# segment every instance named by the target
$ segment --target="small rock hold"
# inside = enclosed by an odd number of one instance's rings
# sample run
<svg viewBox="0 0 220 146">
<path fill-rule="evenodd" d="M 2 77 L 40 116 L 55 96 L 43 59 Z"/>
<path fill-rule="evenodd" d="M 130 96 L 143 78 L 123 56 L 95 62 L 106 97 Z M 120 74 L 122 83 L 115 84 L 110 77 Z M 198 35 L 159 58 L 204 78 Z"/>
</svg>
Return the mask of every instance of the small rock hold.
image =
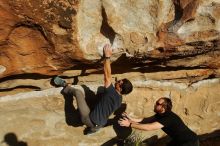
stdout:
<svg viewBox="0 0 220 146">
<path fill-rule="evenodd" d="M 0 74 L 1 74 L 6 71 L 6 67 L 5 67 L 1 65 L 0 66 Z"/>
</svg>

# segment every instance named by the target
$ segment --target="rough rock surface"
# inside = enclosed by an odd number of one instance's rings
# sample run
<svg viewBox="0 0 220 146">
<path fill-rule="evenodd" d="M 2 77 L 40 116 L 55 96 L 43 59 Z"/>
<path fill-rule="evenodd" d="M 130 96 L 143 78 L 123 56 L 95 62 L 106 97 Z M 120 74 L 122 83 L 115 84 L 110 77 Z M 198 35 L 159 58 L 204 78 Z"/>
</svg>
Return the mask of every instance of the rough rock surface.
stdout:
<svg viewBox="0 0 220 146">
<path fill-rule="evenodd" d="M 83 136 L 83 127 L 72 123 L 77 117 L 72 117 L 72 110 L 66 111 L 65 107 L 67 103 L 60 93 L 60 89 L 54 89 L 50 81 L 54 75 L 60 75 L 73 84 L 88 85 L 94 91 L 97 85 L 103 85 L 103 80 L 101 58 L 103 53 L 102 48 L 105 43 L 111 43 L 113 47 L 112 67 L 113 79 L 127 77 L 134 83 L 135 88 L 132 94 L 123 99 L 127 106 L 126 111 L 136 116 L 148 116 L 153 114 L 152 107 L 155 100 L 161 96 L 167 96 L 172 98 L 174 102 L 174 109 L 193 130 L 200 135 L 202 139 L 215 136 L 219 137 L 220 108 L 219 110 L 220 68 L 220 0 L 214 0 L 0 0 L 0 7 L 0 120 L 0 138 L 11 138 L 26 142 L 31 146 L 90 145 L 106 145 L 116 134 L 112 126 L 106 127 L 101 131 L 93 136 Z M 165 136 L 162 131 L 143 132 L 147 139 L 154 135 Z M 212 145 L 218 146 L 219 138 Z M 203 146 L 208 146 L 205 141 Z"/>
<path fill-rule="evenodd" d="M 89 136 L 83 135 L 83 131 L 84 127 L 80 124 L 79 119 L 74 108 L 77 108 L 75 99 L 66 99 L 60 94 L 61 88 L 52 88 L 42 91 L 29 92 L 12 95 L 4 96 L 0 98 L 0 121 L 1 129 L 0 134 L 2 139 L 13 133 L 17 136 L 18 140 L 25 142 L 29 145 L 34 146 L 49 146 L 47 145 L 59 146 L 63 145 L 68 146 L 76 145 L 80 146 L 89 145 L 98 146 L 106 144 L 106 146 L 115 145 L 109 143 L 116 135 L 121 136 L 127 131 L 123 129 L 115 129 L 113 125 L 108 126 L 100 130 L 99 132 Z M 171 97 L 174 103 L 174 111 L 179 114 L 189 127 L 198 134 L 201 135 L 201 140 L 204 134 L 208 134 L 218 136 L 220 127 L 219 124 L 220 120 L 219 116 L 220 110 L 220 94 L 218 91 L 220 87 L 220 79 L 212 79 L 195 83 L 188 87 L 180 83 L 174 83 L 167 81 L 132 81 L 136 88 L 132 94 L 126 96 L 123 102 L 127 104 L 126 111 L 131 115 L 139 117 L 145 116 L 149 116 L 153 114 L 153 103 L 161 96 L 166 96 Z M 150 132 L 140 132 L 150 144 L 151 143 L 156 141 L 148 138 L 158 135 L 160 137 L 166 135 L 160 130 L 156 131 Z M 98 86 L 98 84 L 88 85 L 88 88 L 95 93 Z M 214 146 L 218 146 L 219 139 Z M 93 96 L 87 96 L 88 99 Z M 113 114 L 110 119 L 114 118 Z M 89 89 L 85 91 L 88 93 Z M 203 146 L 208 146 L 204 144 Z"/>
<path fill-rule="evenodd" d="M 0 78 L 26 73 L 35 73 L 47 75 L 54 75 L 81 64 L 93 64 L 93 66 L 98 63 L 102 55 L 102 48 L 105 43 L 111 43 L 115 49 L 115 60 L 125 52 L 128 56 L 134 59 L 139 59 L 139 62 L 149 65 L 153 64 L 157 66 L 187 67 L 188 68 L 192 67 L 214 69 L 219 68 L 219 44 L 220 16 L 218 12 L 220 11 L 220 4 L 218 0 L 168 0 L 160 1 L 150 0 L 146 1 L 140 0 L 128 0 L 124 1 L 106 0 L 80 0 L 59 0 L 54 1 L 48 0 L 1 0 L 0 5 L 0 26 L 1 30 L 0 39 L 0 72 L 1 70 Z M 131 65 L 132 60 L 128 60 Z"/>
</svg>

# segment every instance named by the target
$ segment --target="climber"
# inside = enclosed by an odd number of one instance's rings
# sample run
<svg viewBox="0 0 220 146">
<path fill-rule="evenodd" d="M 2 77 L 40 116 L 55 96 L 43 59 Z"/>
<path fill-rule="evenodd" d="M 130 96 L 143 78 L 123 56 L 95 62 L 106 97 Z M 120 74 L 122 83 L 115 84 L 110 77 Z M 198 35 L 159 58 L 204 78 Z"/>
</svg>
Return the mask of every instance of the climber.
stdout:
<svg viewBox="0 0 220 146">
<path fill-rule="evenodd" d="M 199 146 L 199 141 L 197 135 L 187 127 L 178 115 L 171 111 L 172 107 L 172 102 L 170 98 L 162 97 L 161 98 L 157 100 L 154 106 L 154 111 L 156 114 L 150 118 L 142 118 L 138 119 L 130 117 L 127 113 L 123 113 L 123 118 L 119 119 L 118 123 L 122 126 L 135 128 L 136 129 L 148 131 L 160 129 L 162 128 L 163 131 L 172 138 L 172 139 L 167 146 Z"/>
<path fill-rule="evenodd" d="M 97 131 L 106 124 L 109 116 L 121 106 L 122 100 L 122 95 L 130 93 L 133 89 L 133 87 L 130 81 L 126 78 L 121 80 L 116 81 L 115 86 L 115 88 L 112 84 L 111 79 L 112 79 L 111 75 L 111 71 L 110 58 L 112 54 L 112 50 L 111 45 L 107 44 L 103 47 L 104 69 L 104 93 L 102 97 L 95 107 L 90 111 L 89 107 L 86 102 L 85 97 L 85 93 L 79 89 L 74 88 L 68 85 L 64 80 L 59 77 L 54 78 L 54 82 L 57 86 L 61 86 L 64 87 L 63 92 L 65 94 L 67 94 L 75 96 L 77 104 L 81 117 L 81 119 L 82 123 L 86 125 L 87 127 L 85 131 L 84 130 L 85 134 L 89 134 L 93 133 Z"/>
</svg>

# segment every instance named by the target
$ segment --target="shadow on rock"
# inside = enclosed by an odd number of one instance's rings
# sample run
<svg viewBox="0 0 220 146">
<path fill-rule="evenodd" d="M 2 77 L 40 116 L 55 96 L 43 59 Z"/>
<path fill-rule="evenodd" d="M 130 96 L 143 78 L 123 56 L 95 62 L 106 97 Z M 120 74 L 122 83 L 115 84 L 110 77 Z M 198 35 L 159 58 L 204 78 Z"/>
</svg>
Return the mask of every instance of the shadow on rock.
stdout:
<svg viewBox="0 0 220 146">
<path fill-rule="evenodd" d="M 9 146 L 28 146 L 26 142 L 22 141 L 18 141 L 18 139 L 15 133 L 9 132 L 11 133 L 7 133 L 4 137 L 4 141 L 3 139 L 2 144 L 4 142 L 5 143 Z"/>
<path fill-rule="evenodd" d="M 215 132 L 205 134 L 199 135 L 200 146 L 219 146 L 220 144 L 220 130 L 218 130 L 214 131 Z M 166 136 L 158 139 L 158 137 L 156 136 L 151 136 L 153 137 L 144 140 L 144 142 L 148 143 L 149 146 L 166 146 L 167 143 L 171 140 L 169 136 Z"/>
<path fill-rule="evenodd" d="M 116 134 L 116 137 L 113 138 L 101 145 L 102 146 L 111 146 L 117 144 L 117 146 L 122 146 L 124 145 L 124 141 L 132 132 L 132 128 L 130 127 L 123 127 L 118 124 L 118 121 L 121 117 L 122 119 L 122 113 L 125 112 L 127 106 L 126 104 L 122 104 L 120 108 L 114 112 L 115 117 L 113 119 L 109 119 L 107 125 L 105 126 L 110 126 L 112 125 L 114 130 Z"/>
<path fill-rule="evenodd" d="M 220 130 L 215 130 L 214 132 L 201 135 L 199 135 L 200 142 L 200 146 L 219 146 L 220 144 Z"/>
</svg>

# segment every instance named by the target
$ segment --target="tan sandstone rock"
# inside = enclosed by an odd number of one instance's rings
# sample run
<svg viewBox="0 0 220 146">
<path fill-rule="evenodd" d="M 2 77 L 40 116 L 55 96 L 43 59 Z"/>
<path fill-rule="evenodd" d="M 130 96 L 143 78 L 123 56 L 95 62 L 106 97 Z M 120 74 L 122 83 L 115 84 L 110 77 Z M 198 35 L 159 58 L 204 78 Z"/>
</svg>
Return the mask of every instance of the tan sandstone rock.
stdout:
<svg viewBox="0 0 220 146">
<path fill-rule="evenodd" d="M 125 97 L 124 101 L 127 105 L 127 112 L 135 116 L 148 116 L 153 114 L 152 108 L 153 104 L 158 97 L 165 96 L 171 97 L 174 102 L 174 111 L 180 115 L 190 128 L 200 135 L 206 138 L 215 135 L 219 136 L 220 111 L 219 107 L 220 47 L 220 0 L 0 0 L 0 116 L 0 133 L 2 140 L 9 135 L 14 136 L 32 146 L 46 146 L 51 145 L 56 146 L 91 145 L 98 146 L 107 142 L 117 135 L 111 126 L 105 128 L 93 136 L 84 136 L 82 125 L 75 126 L 65 118 L 68 116 L 72 117 L 72 113 L 66 113 L 64 107 L 66 103 L 60 92 L 60 88 L 54 89 L 51 80 L 55 75 L 60 75 L 70 83 L 89 86 L 93 92 L 99 86 L 103 85 L 103 68 L 102 63 L 103 47 L 105 43 L 111 43 L 113 48 L 112 65 L 112 80 L 126 77 L 130 79 L 135 87 L 133 93 Z M 160 131 L 142 133 L 147 138 L 154 135 L 161 137 L 166 136 Z M 73 106 L 77 105 L 74 99 Z M 208 146 L 206 142 L 203 146 Z"/>
</svg>

